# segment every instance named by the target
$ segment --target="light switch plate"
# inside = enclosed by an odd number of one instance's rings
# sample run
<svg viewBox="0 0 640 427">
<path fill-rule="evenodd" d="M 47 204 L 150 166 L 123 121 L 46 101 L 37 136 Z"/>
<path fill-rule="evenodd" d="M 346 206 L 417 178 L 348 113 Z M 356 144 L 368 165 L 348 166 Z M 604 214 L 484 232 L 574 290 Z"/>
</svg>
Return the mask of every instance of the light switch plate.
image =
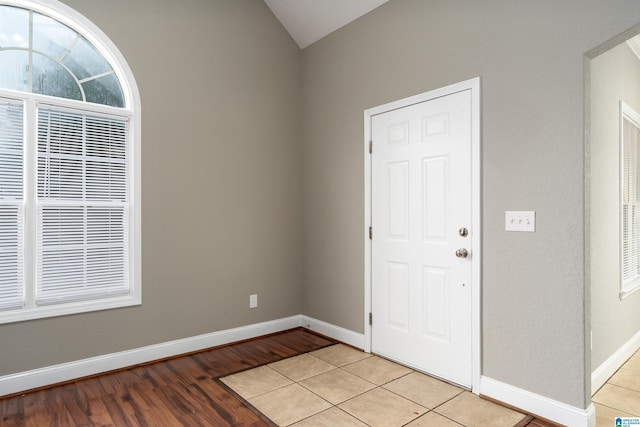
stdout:
<svg viewBox="0 0 640 427">
<path fill-rule="evenodd" d="M 535 232 L 535 211 L 505 211 L 505 230 L 508 231 L 531 232 Z"/>
</svg>

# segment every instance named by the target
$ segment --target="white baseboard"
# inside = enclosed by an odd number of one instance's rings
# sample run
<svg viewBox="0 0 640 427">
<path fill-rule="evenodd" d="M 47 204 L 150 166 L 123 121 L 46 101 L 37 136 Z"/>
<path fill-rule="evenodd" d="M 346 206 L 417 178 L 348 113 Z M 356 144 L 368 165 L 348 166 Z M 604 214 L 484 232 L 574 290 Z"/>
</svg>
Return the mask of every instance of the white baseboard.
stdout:
<svg viewBox="0 0 640 427">
<path fill-rule="evenodd" d="M 357 333 L 350 330 L 346 329 L 303 315 L 301 318 L 301 326 L 326 336 L 345 343 L 360 349 L 365 349 L 365 338 L 364 334 Z"/>
<path fill-rule="evenodd" d="M 138 348 L 32 370 L 0 377 L 0 396 L 3 396 L 102 373 L 156 360 L 196 351 L 286 330 L 301 326 L 301 315 L 280 319 L 201 335 Z"/>
<path fill-rule="evenodd" d="M 253 338 L 302 326 L 308 329 L 358 348 L 365 348 L 365 335 L 303 315 L 297 315 L 285 318 L 206 334 L 133 349 L 8 375 L 0 377 L 0 396 L 12 394 L 123 368 L 213 347 Z M 547 419 L 572 427 L 591 427 L 595 425 L 595 411 L 592 404 L 586 410 L 577 408 L 487 377 L 482 376 L 480 380 L 480 394 Z M 623 347 L 628 350 L 639 342 L 640 338 L 637 336 Z"/>
<path fill-rule="evenodd" d="M 608 380 L 640 347 L 640 332 L 638 332 L 603 363 L 591 373 L 591 394 L 594 395 Z"/>
<path fill-rule="evenodd" d="M 551 399 L 484 376 L 481 376 L 480 393 L 485 396 L 496 400 L 529 413 L 569 427 L 590 427 L 595 426 L 595 409 L 592 403 L 586 410 L 578 408 Z"/>
</svg>

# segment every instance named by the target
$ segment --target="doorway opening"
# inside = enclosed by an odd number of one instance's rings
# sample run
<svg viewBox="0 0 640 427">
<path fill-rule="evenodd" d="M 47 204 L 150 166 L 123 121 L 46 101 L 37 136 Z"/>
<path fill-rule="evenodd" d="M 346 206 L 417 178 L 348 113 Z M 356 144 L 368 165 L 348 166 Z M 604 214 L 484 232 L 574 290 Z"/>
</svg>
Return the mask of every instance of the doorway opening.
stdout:
<svg viewBox="0 0 640 427">
<path fill-rule="evenodd" d="M 628 179 L 631 174 L 640 176 L 637 164 L 630 161 L 637 157 L 639 144 L 629 144 L 628 134 L 633 127 L 625 123 L 625 119 L 640 109 L 640 25 L 587 53 L 585 67 L 585 226 L 586 305 L 585 310 L 590 315 L 586 323 L 586 353 L 590 358 L 590 375 L 586 382 L 591 384 L 591 392 L 593 396 L 640 346 L 640 295 L 633 283 L 635 275 L 640 277 L 640 256 L 633 260 L 635 246 L 640 245 L 640 215 L 634 212 L 633 201 L 627 195 L 635 192 Z M 639 227 L 634 236 L 635 223 Z"/>
</svg>

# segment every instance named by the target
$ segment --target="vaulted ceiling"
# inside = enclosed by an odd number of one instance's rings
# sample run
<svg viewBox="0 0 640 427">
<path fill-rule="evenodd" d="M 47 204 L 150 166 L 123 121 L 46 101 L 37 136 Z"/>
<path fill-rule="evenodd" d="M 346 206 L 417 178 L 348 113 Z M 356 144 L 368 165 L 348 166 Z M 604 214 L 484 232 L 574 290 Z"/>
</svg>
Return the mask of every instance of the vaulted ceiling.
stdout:
<svg viewBox="0 0 640 427">
<path fill-rule="evenodd" d="M 264 0 L 264 1 L 302 49 L 334 31 L 383 4 L 389 0 Z"/>
</svg>

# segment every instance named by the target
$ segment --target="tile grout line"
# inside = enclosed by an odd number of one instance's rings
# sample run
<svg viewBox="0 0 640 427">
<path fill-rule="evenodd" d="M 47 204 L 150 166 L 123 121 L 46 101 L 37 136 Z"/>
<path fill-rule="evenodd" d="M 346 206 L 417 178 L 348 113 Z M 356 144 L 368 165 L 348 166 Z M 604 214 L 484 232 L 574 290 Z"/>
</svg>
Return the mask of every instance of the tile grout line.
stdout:
<svg viewBox="0 0 640 427">
<path fill-rule="evenodd" d="M 407 397 L 395 392 L 395 391 L 384 388 L 384 386 L 393 382 L 397 380 L 405 377 L 414 373 L 418 373 L 424 375 L 429 375 L 412 369 L 412 372 L 407 373 L 395 379 L 391 380 L 377 387 L 382 388 L 400 397 L 410 401 L 428 410 L 423 414 L 422 414 L 408 422 L 403 427 L 411 423 L 430 412 L 433 412 L 438 415 L 463 427 L 468 427 L 436 411 L 436 409 L 444 405 L 457 397 L 461 394 L 465 392 L 464 388 L 459 390 L 461 391 L 450 398 L 439 404 L 433 408 L 429 408 Z M 452 385 L 453 386 L 459 388 L 458 386 Z"/>
<path fill-rule="evenodd" d="M 611 409 L 615 411 L 619 411 L 630 415 L 634 417 L 638 417 L 639 415 L 632 414 L 628 412 L 625 410 L 619 408 L 613 407 L 609 405 L 597 402 L 594 402 L 594 403 L 607 408 Z"/>
<path fill-rule="evenodd" d="M 349 401 L 379 387 L 375 384 L 357 375 L 345 370 L 340 366 L 337 366 L 325 360 L 312 355 L 312 356 L 318 358 L 317 359 L 329 364 L 334 367 L 334 369 L 297 381 L 287 377 L 293 381 L 301 387 L 330 404 L 331 407 L 317 413 L 308 416 L 300 420 L 295 421 L 294 423 L 289 424 L 289 426 L 296 424 L 313 417 L 321 413 L 329 410 L 335 408 L 343 412 L 349 416 L 361 422 L 369 427 L 372 427 L 363 420 L 339 407 L 339 405 Z M 334 404 L 299 382 L 304 381 L 336 370 L 341 370 L 341 371 L 355 376 L 373 385 L 375 387 L 343 401 L 338 404 Z M 343 365 L 346 366 L 358 362 L 354 362 Z M 365 358 L 360 360 L 367 359 Z"/>
<path fill-rule="evenodd" d="M 329 409 L 336 408 L 344 413 L 370 427 L 365 421 L 339 407 L 339 405 L 346 403 L 374 390 L 381 389 L 391 393 L 420 407 L 426 410 L 424 413 L 420 414 L 413 418 L 404 425 L 411 423 L 430 412 L 434 412 L 439 415 L 457 424 L 460 424 L 441 414 L 435 412 L 435 408 L 431 409 L 400 394 L 386 388 L 384 386 L 415 373 L 419 372 L 413 369 L 408 372 L 381 384 L 376 384 L 360 376 L 342 368 L 359 362 L 373 356 L 373 355 L 341 366 L 337 366 L 323 359 L 309 353 L 309 355 L 323 362 L 333 366 L 333 369 L 308 377 L 298 380 L 292 378 L 272 367 L 268 365 L 279 362 L 274 362 L 264 365 L 265 366 L 289 379 L 292 383 L 252 397 L 252 399 L 289 386 L 295 384 L 308 391 L 329 404 L 331 407 L 313 414 L 289 424 L 290 426 L 303 421 Z M 345 373 L 350 374 L 374 386 L 373 388 L 362 392 L 347 399 L 337 404 L 332 403 L 322 396 L 310 389 L 304 386 L 301 382 L 309 379 L 314 378 L 336 370 L 340 370 Z M 461 390 L 458 394 L 437 406 L 438 407 L 454 398 L 465 390 Z M 244 399 L 248 403 L 248 399 Z"/>
<path fill-rule="evenodd" d="M 222 376 L 217 378 L 213 378 L 214 381 L 226 390 L 239 401 L 253 412 L 263 421 L 271 427 L 280 427 L 268 417 L 251 404 L 248 399 L 245 398 L 221 380 Z"/>
<path fill-rule="evenodd" d="M 310 353 L 302 353 L 308 355 L 333 367 L 334 368 L 299 380 L 294 379 L 282 372 L 270 366 L 268 366 L 281 361 L 273 362 L 263 365 L 291 381 L 291 383 L 260 394 L 252 397 L 252 399 L 295 384 L 311 393 L 325 402 L 330 405 L 330 407 L 301 419 L 295 421 L 288 426 L 290 426 L 315 416 L 325 411 L 335 408 L 371 427 L 362 420 L 338 407 L 338 405 L 334 404 L 312 390 L 304 386 L 301 382 L 339 369 L 346 373 L 350 373 L 341 367 L 327 361 Z M 356 375 L 351 374 L 375 386 L 377 385 L 367 380 Z M 280 360 L 286 360 L 301 356 L 300 354 L 292 357 Z M 246 403 L 250 405 L 249 399 L 242 398 Z M 366 391 L 358 395 L 359 396 L 376 388 L 376 387 Z M 341 404 L 352 399 L 356 396 L 339 403 Z M 264 413 L 263 416 L 271 421 Z M 353 362 L 343 366 L 348 366 L 348 365 L 357 362 Z M 257 409 L 251 405 L 254 410 L 257 411 Z M 332 346 L 327 346 L 327 348 Z"/>
<path fill-rule="evenodd" d="M 217 380 L 220 380 L 227 377 L 252 370 L 261 367 L 270 365 L 270 364 L 290 359 L 301 355 L 302 354 L 308 354 L 311 352 L 305 352 L 307 353 L 302 353 L 294 355 L 283 357 L 282 359 L 275 361 L 262 363 L 257 365 L 244 368 L 237 371 L 217 376 L 211 377 Z M 339 344 L 339 341 L 334 343 L 329 344 L 312 351 L 316 351 L 328 348 Z"/>
<path fill-rule="evenodd" d="M 341 360 L 330 356 L 325 359 L 309 352 L 304 354 L 312 356 L 312 360 L 319 361 L 327 365 L 319 369 L 327 368 L 328 370 L 319 372 L 314 368 L 305 372 L 306 365 L 304 360 L 299 366 L 296 361 L 292 367 L 283 365 L 283 372 L 274 367 L 268 365 L 273 365 L 285 360 L 303 356 L 299 355 L 262 365 L 267 367 L 272 371 L 285 378 L 290 383 L 252 397 L 252 399 L 266 395 L 294 384 L 324 402 L 328 406 L 312 414 L 305 415 L 298 420 L 296 415 L 291 423 L 287 422 L 286 426 L 291 426 L 317 416 L 323 412 L 336 410 L 349 417 L 360 422 L 364 425 L 371 427 L 367 422 L 360 418 L 363 414 L 359 412 L 353 413 L 340 406 L 373 391 L 384 391 L 412 404 L 416 405 L 416 409 L 421 408 L 426 412 L 416 414 L 414 410 L 412 414 L 406 413 L 412 418 L 401 425 L 406 426 L 425 416 L 431 411 L 435 416 L 443 418 L 460 426 L 464 427 L 464 424 L 438 412 L 443 406 L 465 393 L 464 389 L 450 383 L 456 390 L 455 394 L 443 401 L 437 401 L 435 408 L 430 408 L 414 400 L 410 393 L 406 396 L 402 394 L 401 386 L 395 391 L 386 387 L 395 382 L 414 374 L 427 375 L 410 367 L 407 371 L 394 378 L 388 379 L 387 375 L 377 380 L 385 380 L 381 384 L 375 383 L 355 372 L 351 372 L 345 368 L 376 356 L 372 354 L 355 361 L 344 363 L 340 366 L 330 360 L 338 361 L 339 364 Z M 365 382 L 373 388 L 362 391 L 356 391 L 357 394 L 351 396 L 335 404 L 328 399 L 332 396 L 336 400 L 341 399 L 340 395 L 326 394 L 326 398 L 304 385 L 304 382 L 332 372 L 347 374 Z M 251 406 L 253 411 L 261 414 L 271 421 L 269 417 L 250 404 L 249 399 L 242 399 Z M 308 372 L 318 372 L 307 377 Z M 307 366 L 315 365 L 315 361 Z M 296 380 L 292 377 L 302 377 Z M 329 348 L 336 344 L 324 347 Z M 366 373 L 357 369 L 362 374 Z M 390 361 L 396 365 L 397 362 Z M 438 378 L 430 377 L 438 380 Z"/>
<path fill-rule="evenodd" d="M 631 388 L 614 383 L 610 381 L 613 376 L 602 386 L 609 384 L 608 385 L 617 387 L 640 394 L 640 390 Z M 640 375 L 640 371 L 637 371 L 626 369 L 627 370 L 635 373 L 639 375 Z M 622 368 L 615 372 L 618 373 Z M 601 390 L 598 390 L 597 394 Z"/>
<path fill-rule="evenodd" d="M 422 405 L 383 387 L 383 386 L 413 373 L 418 371 L 411 369 L 411 371 L 391 380 L 379 385 L 368 380 L 354 373 L 348 371 L 343 368 L 375 356 L 372 355 L 353 362 L 338 366 L 323 359 L 309 353 L 313 357 L 326 363 L 334 367 L 335 368 L 297 381 L 274 369 L 277 372 L 286 377 L 301 387 L 328 403 L 331 407 L 289 424 L 289 426 L 293 425 L 302 421 L 313 417 L 322 412 L 335 408 L 343 412 L 349 416 L 357 420 L 370 427 L 370 425 L 355 415 L 339 407 L 339 405 L 343 404 L 372 391 L 377 389 L 381 389 L 390 392 L 427 410 L 424 414 L 421 414 L 409 421 L 409 424 L 429 412 L 429 409 Z M 374 387 L 370 389 L 349 398 L 337 404 L 332 403 L 312 390 L 304 386 L 301 382 L 336 370 L 341 370 L 341 371 L 354 376 L 374 386 Z"/>
<path fill-rule="evenodd" d="M 432 412 L 463 427 L 467 427 L 435 411 L 435 409 L 443 405 L 464 392 L 461 388 L 459 393 L 435 407 L 431 409 L 415 401 L 392 390 L 387 389 L 384 386 L 415 373 L 421 373 L 413 369 L 406 373 L 390 380 L 382 384 L 376 384 L 356 374 L 343 369 L 343 367 L 357 363 L 368 358 L 364 358 L 341 366 L 337 366 L 319 357 L 312 355 L 314 357 L 335 367 L 334 369 L 297 381 L 289 377 L 286 377 L 301 387 L 327 402 L 331 405 L 331 407 L 290 424 L 290 426 L 307 419 L 311 418 L 319 413 L 335 408 L 356 419 L 370 427 L 365 421 L 339 407 L 339 405 L 346 403 L 374 390 L 379 389 L 389 392 L 401 398 L 419 406 L 427 411 L 418 415 L 403 425 L 403 427 L 426 415 L 427 413 Z M 332 403 L 312 390 L 304 386 L 301 382 L 327 373 L 338 369 L 344 372 L 355 376 L 374 386 L 373 388 L 353 396 L 337 404 Z M 372 355 L 368 357 L 374 357 Z"/>
<path fill-rule="evenodd" d="M 443 402 L 431 410 L 432 411 L 440 416 L 441 416 L 451 421 L 464 427 L 467 427 L 462 424 L 456 421 L 441 413 L 436 411 L 436 409 L 441 407 L 447 403 L 451 401 L 465 392 L 465 390 L 461 390 L 461 392 L 452 397 L 444 402 Z"/>
</svg>

